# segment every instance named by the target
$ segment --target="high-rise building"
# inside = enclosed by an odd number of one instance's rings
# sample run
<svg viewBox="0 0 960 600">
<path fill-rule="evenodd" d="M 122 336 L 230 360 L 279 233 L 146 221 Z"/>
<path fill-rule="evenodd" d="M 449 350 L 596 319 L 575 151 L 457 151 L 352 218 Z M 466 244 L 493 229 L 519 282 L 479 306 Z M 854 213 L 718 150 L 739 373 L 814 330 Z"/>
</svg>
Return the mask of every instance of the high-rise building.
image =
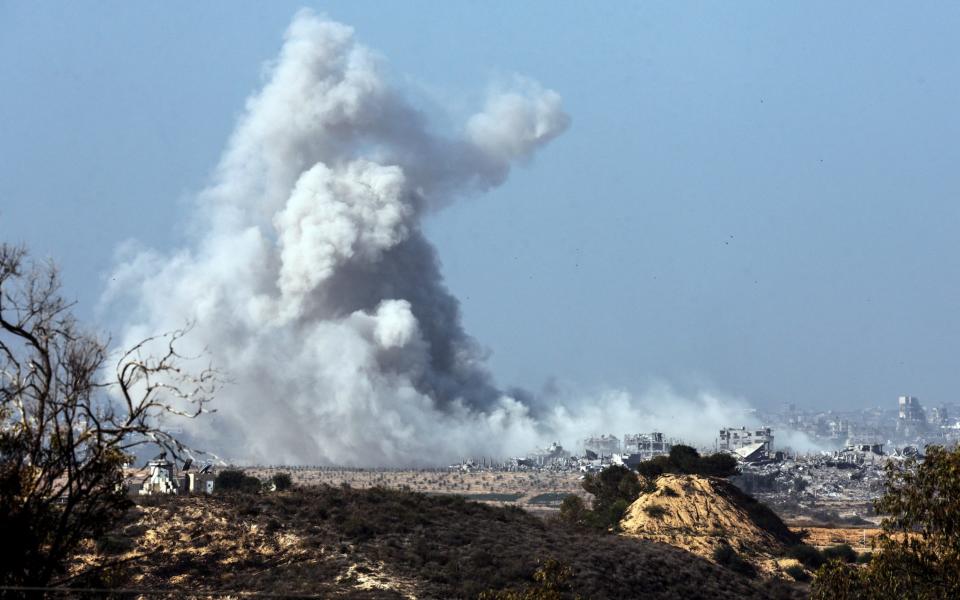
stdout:
<svg viewBox="0 0 960 600">
<path fill-rule="evenodd" d="M 926 421 L 925 412 L 917 397 L 908 396 L 900 396 L 898 400 L 899 404 L 899 418 L 903 420 L 912 421 Z"/>
<path fill-rule="evenodd" d="M 898 432 L 904 435 L 915 435 L 925 429 L 927 424 L 926 414 L 918 398 L 905 395 L 898 398 L 899 413 L 898 417 L 897 428 Z"/>
</svg>

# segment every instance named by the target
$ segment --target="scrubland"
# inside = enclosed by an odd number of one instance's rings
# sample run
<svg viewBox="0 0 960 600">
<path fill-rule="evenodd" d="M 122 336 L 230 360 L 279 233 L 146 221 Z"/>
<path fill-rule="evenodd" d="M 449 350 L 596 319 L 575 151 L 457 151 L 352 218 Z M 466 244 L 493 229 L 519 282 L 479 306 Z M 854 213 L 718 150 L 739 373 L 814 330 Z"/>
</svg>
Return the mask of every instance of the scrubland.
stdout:
<svg viewBox="0 0 960 600">
<path fill-rule="evenodd" d="M 205 597 L 228 597 L 228 593 L 254 590 L 351 598 L 473 598 L 488 590 L 518 589 L 531 582 L 533 573 L 542 562 L 553 558 L 571 567 L 570 593 L 586 598 L 798 598 L 798 589 L 774 580 L 749 579 L 688 552 L 662 543 L 590 531 L 531 515 L 520 508 L 476 503 L 457 496 L 435 495 L 376 487 L 367 489 L 320 485 L 271 494 L 235 494 L 206 497 L 151 497 L 132 509 L 114 531 L 75 559 L 74 570 L 104 565 L 80 583 L 170 591 L 172 597 L 181 597 L 188 592 Z"/>
</svg>

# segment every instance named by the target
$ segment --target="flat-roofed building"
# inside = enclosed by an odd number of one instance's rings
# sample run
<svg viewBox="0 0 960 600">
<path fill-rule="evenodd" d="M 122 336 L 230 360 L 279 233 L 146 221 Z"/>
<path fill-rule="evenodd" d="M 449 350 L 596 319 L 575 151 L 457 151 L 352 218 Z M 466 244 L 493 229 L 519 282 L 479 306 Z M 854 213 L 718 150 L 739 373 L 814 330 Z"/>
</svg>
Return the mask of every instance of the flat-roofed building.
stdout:
<svg viewBox="0 0 960 600">
<path fill-rule="evenodd" d="M 743 448 L 754 445 L 759 443 L 764 453 L 771 456 L 773 449 L 773 442 L 774 436 L 770 427 L 761 427 L 753 428 L 742 427 L 738 428 L 724 428 L 719 431 L 718 445 L 720 450 L 731 452 L 735 452 Z"/>
</svg>

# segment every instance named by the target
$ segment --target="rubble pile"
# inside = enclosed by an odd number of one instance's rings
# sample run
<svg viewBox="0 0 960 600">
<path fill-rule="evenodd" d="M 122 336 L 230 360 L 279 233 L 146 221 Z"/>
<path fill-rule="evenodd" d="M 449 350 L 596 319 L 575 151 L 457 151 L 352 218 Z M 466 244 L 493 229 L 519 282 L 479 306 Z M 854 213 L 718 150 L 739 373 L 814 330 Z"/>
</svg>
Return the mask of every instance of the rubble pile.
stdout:
<svg viewBox="0 0 960 600">
<path fill-rule="evenodd" d="M 873 517 L 872 502 L 882 494 L 885 477 L 884 467 L 890 461 L 898 461 L 916 453 L 909 448 L 887 455 L 875 450 L 849 447 L 832 454 L 786 457 L 782 460 L 751 463 L 744 462 L 741 466 L 741 474 L 730 479 L 741 489 L 775 508 L 782 514 L 808 517 L 823 521 L 832 521 L 838 524 L 865 524 L 863 520 Z"/>
</svg>

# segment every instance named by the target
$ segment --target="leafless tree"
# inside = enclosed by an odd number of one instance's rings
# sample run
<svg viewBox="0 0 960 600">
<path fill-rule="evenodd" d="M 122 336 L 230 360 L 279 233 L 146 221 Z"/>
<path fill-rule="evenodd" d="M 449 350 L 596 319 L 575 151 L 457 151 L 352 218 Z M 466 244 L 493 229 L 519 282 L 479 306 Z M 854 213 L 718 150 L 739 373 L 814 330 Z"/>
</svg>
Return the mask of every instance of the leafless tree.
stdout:
<svg viewBox="0 0 960 600">
<path fill-rule="evenodd" d="M 83 330 L 71 313 L 72 305 L 62 298 L 57 270 L 53 264 L 29 261 L 25 248 L 2 244 L 0 248 L 0 585 L 44 585 L 62 577 L 65 563 L 83 540 L 101 535 L 130 504 L 123 487 L 123 467 L 137 447 L 153 443 L 178 457 L 186 448 L 164 428 L 172 417 L 194 418 L 204 413 L 218 385 L 217 373 L 208 366 L 190 370 L 191 360 L 176 351 L 185 331 L 177 331 L 142 341 L 118 357 L 113 371 L 108 341 Z"/>
</svg>

